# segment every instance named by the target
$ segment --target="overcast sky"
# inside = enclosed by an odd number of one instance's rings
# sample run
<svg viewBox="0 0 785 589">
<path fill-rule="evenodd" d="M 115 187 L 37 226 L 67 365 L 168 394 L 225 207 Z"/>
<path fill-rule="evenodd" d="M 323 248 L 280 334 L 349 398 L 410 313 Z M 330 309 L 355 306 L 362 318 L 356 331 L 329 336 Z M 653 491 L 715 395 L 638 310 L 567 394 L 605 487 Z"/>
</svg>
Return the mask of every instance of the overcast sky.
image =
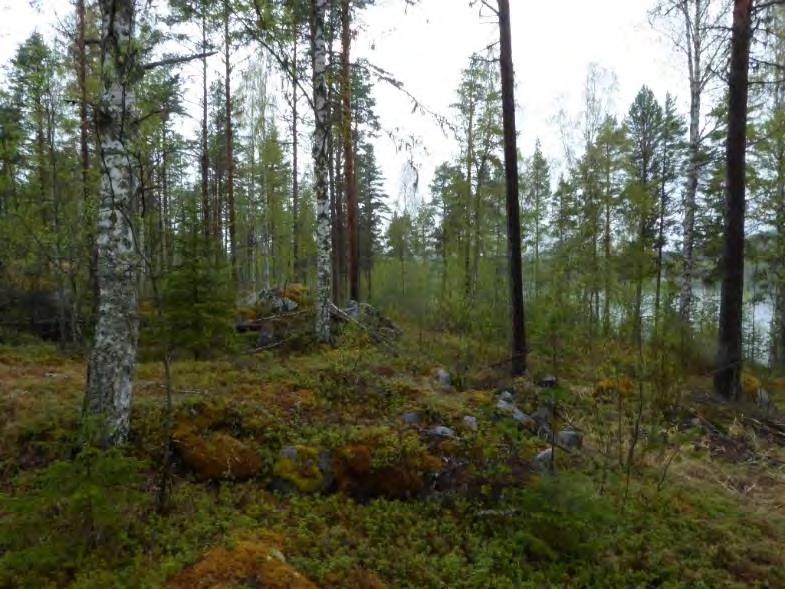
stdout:
<svg viewBox="0 0 785 589">
<path fill-rule="evenodd" d="M 643 83 L 649 85 L 661 101 L 668 90 L 677 96 L 682 113 L 686 111 L 685 63 L 648 24 L 647 12 L 654 0 L 511 0 L 513 53 L 517 87 L 519 143 L 524 154 L 529 155 L 538 137 L 547 156 L 560 160 L 563 150 L 555 119 L 561 109 L 577 119 L 580 113 L 586 73 L 590 64 L 595 62 L 614 72 L 619 80 L 614 109 L 622 116 Z M 470 8 L 468 0 L 421 0 L 419 6 L 406 8 L 402 0 L 377 0 L 376 5 L 364 12 L 355 44 L 355 56 L 361 56 L 389 71 L 429 109 L 449 117 L 460 75 L 472 53 L 483 49 L 498 38 L 498 29 L 489 14 L 481 15 L 479 7 Z M 455 140 L 444 136 L 432 118 L 412 111 L 411 101 L 389 85 L 380 84 L 374 88 L 381 125 L 399 139 L 413 135 L 421 141 L 422 149 L 416 156 L 420 166 L 420 197 L 426 197 L 434 166 L 455 155 Z M 17 45 L 36 29 L 49 36 L 52 25 L 72 12 L 68 0 L 42 0 L 42 12 L 33 11 L 26 0 L 0 0 L 0 63 L 7 64 Z M 407 156 L 397 152 L 395 142 L 384 132 L 377 141 L 377 154 L 387 180 L 388 191 L 394 203 L 400 202 L 401 175 Z"/>
</svg>

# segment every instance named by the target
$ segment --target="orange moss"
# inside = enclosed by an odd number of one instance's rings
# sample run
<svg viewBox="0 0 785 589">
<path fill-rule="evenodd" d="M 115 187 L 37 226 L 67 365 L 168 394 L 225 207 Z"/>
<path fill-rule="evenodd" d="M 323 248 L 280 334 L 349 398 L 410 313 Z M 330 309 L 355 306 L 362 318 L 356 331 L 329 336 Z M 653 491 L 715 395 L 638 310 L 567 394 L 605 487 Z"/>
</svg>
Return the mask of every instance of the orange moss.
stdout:
<svg viewBox="0 0 785 589">
<path fill-rule="evenodd" d="M 772 392 L 779 394 L 785 394 L 785 377 L 780 377 L 772 380 L 769 386 Z"/>
<path fill-rule="evenodd" d="M 236 315 L 238 320 L 245 321 L 252 321 L 257 319 L 257 314 L 255 309 L 251 307 L 240 307 L 236 309 Z"/>
<path fill-rule="evenodd" d="M 748 373 L 744 372 L 741 380 L 743 396 L 745 400 L 752 402 L 757 402 L 760 391 L 762 387 L 761 381 L 753 375 Z"/>
<path fill-rule="evenodd" d="M 203 436 L 199 435 L 192 424 L 180 422 L 175 428 L 173 435 L 173 439 L 185 464 L 192 468 L 199 480 L 236 479 L 246 479 L 257 475 L 261 469 L 261 458 L 256 450 L 244 442 L 224 432 L 208 432 Z"/>
<path fill-rule="evenodd" d="M 402 456 L 394 463 L 381 466 L 374 466 L 374 449 L 366 443 L 351 443 L 339 450 L 334 459 L 334 471 L 336 483 L 340 491 L 353 496 L 366 497 L 384 497 L 394 499 L 403 499 L 411 497 L 422 490 L 424 486 L 423 476 L 427 473 L 440 471 L 442 467 L 441 460 L 425 451 L 416 456 L 407 458 Z"/>
<path fill-rule="evenodd" d="M 234 589 L 239 586 L 258 586 L 267 589 L 316 589 L 315 585 L 287 563 L 278 546 L 262 541 L 243 540 L 238 542 L 233 548 L 220 547 L 211 549 L 196 563 L 179 574 L 167 584 L 167 589 Z"/>
<path fill-rule="evenodd" d="M 305 285 L 298 283 L 292 283 L 282 290 L 281 295 L 301 305 L 307 302 L 309 297 L 309 293 L 308 289 Z"/>
<path fill-rule="evenodd" d="M 354 569 L 346 580 L 347 584 L 346 586 L 352 589 L 388 589 L 388 585 L 372 572 L 362 569 Z"/>
<path fill-rule="evenodd" d="M 597 385 L 594 390 L 594 397 L 615 398 L 620 395 L 623 397 L 628 397 L 632 395 L 634 391 L 634 384 L 628 376 L 624 375 L 616 377 L 603 379 Z"/>
</svg>

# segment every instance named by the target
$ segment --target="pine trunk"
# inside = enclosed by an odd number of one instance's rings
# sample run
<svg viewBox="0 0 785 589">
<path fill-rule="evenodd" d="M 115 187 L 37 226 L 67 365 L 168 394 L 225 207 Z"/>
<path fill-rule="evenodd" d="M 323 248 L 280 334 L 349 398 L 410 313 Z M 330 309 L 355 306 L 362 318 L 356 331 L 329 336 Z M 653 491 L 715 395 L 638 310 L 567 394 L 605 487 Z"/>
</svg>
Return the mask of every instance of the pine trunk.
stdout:
<svg viewBox="0 0 785 589">
<path fill-rule="evenodd" d="M 727 170 L 724 244 L 722 258 L 722 279 L 717 358 L 714 380 L 715 393 L 727 399 L 738 400 L 741 395 L 743 292 L 744 286 L 744 246 L 747 108 L 750 46 L 752 33 L 751 22 L 751 0 L 735 0 L 733 15 L 729 84 L 728 121 L 728 135 L 726 147 L 726 164 Z"/>
<path fill-rule="evenodd" d="M 519 186 L 517 140 L 515 116 L 514 81 L 509 4 L 509 0 L 498 0 L 500 36 L 500 62 L 502 89 L 505 167 L 507 195 L 506 200 L 511 299 L 512 339 L 512 375 L 522 375 L 526 370 L 526 356 L 527 352 L 524 311 L 519 199 Z"/>
</svg>

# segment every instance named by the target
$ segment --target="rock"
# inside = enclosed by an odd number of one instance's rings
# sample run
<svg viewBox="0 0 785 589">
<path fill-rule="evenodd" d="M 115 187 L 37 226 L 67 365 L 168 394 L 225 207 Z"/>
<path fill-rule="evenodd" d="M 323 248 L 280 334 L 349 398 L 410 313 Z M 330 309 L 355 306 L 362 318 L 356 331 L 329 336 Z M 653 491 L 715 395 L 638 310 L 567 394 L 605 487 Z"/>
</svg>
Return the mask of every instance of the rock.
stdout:
<svg viewBox="0 0 785 589">
<path fill-rule="evenodd" d="M 512 404 L 514 400 L 513 394 L 509 391 L 504 390 L 506 391 L 502 391 L 499 395 L 499 400 L 508 403 Z"/>
<path fill-rule="evenodd" d="M 512 414 L 517 408 L 513 403 L 501 399 L 496 403 L 496 408 L 499 412 Z"/>
<path fill-rule="evenodd" d="M 347 304 L 343 311 L 353 319 L 364 325 L 367 328 L 372 331 L 388 337 L 397 337 L 401 335 L 402 331 L 376 308 L 366 303 L 359 303 L 351 299 Z"/>
<path fill-rule="evenodd" d="M 558 380 L 556 376 L 552 375 L 546 375 L 539 379 L 536 384 L 542 388 L 555 388 L 558 384 Z"/>
<path fill-rule="evenodd" d="M 478 422 L 477 418 L 473 416 L 468 415 L 463 417 L 463 423 L 466 428 L 472 431 L 476 431 L 479 429 Z"/>
<path fill-rule="evenodd" d="M 534 465 L 538 470 L 548 472 L 552 471 L 553 465 L 553 448 L 548 448 L 538 453 L 534 460 Z"/>
<path fill-rule="evenodd" d="M 428 435 L 432 437 L 443 438 L 447 438 L 452 439 L 457 438 L 457 434 L 454 430 L 450 428 L 445 426 L 440 425 L 433 427 L 428 430 Z"/>
<path fill-rule="evenodd" d="M 452 381 L 451 376 L 449 372 L 443 368 L 439 368 L 436 373 L 436 378 L 439 384 L 443 386 L 452 386 Z"/>
<path fill-rule="evenodd" d="M 258 304 L 268 308 L 274 313 L 283 313 L 292 312 L 298 309 L 299 305 L 297 302 L 283 295 L 281 289 L 266 289 L 259 292 L 257 296 Z"/>
<path fill-rule="evenodd" d="M 549 428 L 554 416 L 554 411 L 552 406 L 546 403 L 538 406 L 532 416 L 539 428 Z"/>
<path fill-rule="evenodd" d="M 583 435 L 581 432 L 577 432 L 573 430 L 562 430 L 557 433 L 556 438 L 557 443 L 564 448 L 573 449 L 578 449 L 582 448 L 583 440 Z"/>
<path fill-rule="evenodd" d="M 536 422 L 528 415 L 516 407 L 512 410 L 512 417 L 522 426 L 532 432 L 536 432 L 538 428 Z"/>
<path fill-rule="evenodd" d="M 282 449 L 273 470 L 274 479 L 272 483 L 273 489 L 284 492 L 316 493 L 326 489 L 333 481 L 332 459 L 326 450 L 305 446 L 287 446 Z"/>
<path fill-rule="evenodd" d="M 420 421 L 420 417 L 418 413 L 414 412 L 405 412 L 401 417 L 404 422 L 408 425 L 417 425 Z"/>
</svg>

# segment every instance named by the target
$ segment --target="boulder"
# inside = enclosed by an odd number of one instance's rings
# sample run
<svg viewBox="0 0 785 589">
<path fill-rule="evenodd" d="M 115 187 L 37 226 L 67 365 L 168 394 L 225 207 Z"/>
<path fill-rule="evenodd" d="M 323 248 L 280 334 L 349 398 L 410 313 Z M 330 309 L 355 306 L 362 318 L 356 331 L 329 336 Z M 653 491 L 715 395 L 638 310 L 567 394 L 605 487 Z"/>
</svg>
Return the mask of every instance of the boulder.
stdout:
<svg viewBox="0 0 785 589">
<path fill-rule="evenodd" d="M 417 425 L 420 421 L 420 417 L 418 413 L 414 412 L 405 412 L 401 417 L 404 423 L 408 425 Z"/>
<path fill-rule="evenodd" d="M 457 438 L 456 432 L 451 428 L 442 425 L 438 425 L 431 428 L 427 432 L 429 436 L 436 438 L 443 438 L 452 439 Z"/>
<path fill-rule="evenodd" d="M 534 467 L 543 472 L 548 472 L 552 471 L 553 465 L 553 448 L 548 448 L 538 453 L 534 460 Z"/>
<path fill-rule="evenodd" d="M 558 386 L 558 380 L 556 376 L 552 375 L 545 375 L 539 379 L 536 383 L 538 387 L 550 389 Z"/>
<path fill-rule="evenodd" d="M 276 314 L 292 312 L 299 308 L 299 303 L 284 295 L 284 290 L 277 288 L 272 288 L 260 291 L 257 296 L 257 304 L 263 307 L 265 310 Z"/>
<path fill-rule="evenodd" d="M 316 493 L 327 489 L 332 484 L 333 478 L 332 461 L 329 453 L 325 450 L 308 446 L 287 446 L 282 448 L 273 470 L 274 479 L 272 485 L 273 489 L 284 492 Z"/>
<path fill-rule="evenodd" d="M 452 385 L 452 380 L 451 376 L 449 372 L 443 368 L 439 368 L 436 373 L 436 379 L 439 384 L 443 386 L 448 387 Z"/>
<path fill-rule="evenodd" d="M 561 446 L 568 449 L 573 450 L 581 449 L 583 444 L 583 433 L 572 430 L 562 430 L 557 433 L 556 438 L 557 443 Z"/>
<path fill-rule="evenodd" d="M 478 421 L 476 417 L 469 415 L 463 416 L 463 424 L 465 428 L 471 431 L 477 431 L 479 428 Z"/>
</svg>

